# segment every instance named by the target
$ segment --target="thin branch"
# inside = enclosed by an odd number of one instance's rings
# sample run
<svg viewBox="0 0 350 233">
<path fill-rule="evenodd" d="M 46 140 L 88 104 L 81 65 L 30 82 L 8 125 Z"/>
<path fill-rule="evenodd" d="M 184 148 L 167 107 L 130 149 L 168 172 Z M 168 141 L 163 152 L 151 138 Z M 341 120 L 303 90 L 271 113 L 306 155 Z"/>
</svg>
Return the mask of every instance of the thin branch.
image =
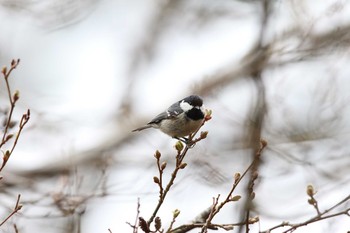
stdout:
<svg viewBox="0 0 350 233">
<path fill-rule="evenodd" d="M 0 148 L 8 142 L 13 136 L 13 134 L 8 134 L 10 127 L 11 129 L 12 122 L 12 118 L 15 106 L 16 103 L 19 98 L 19 92 L 17 91 L 16 90 L 14 94 L 12 94 L 9 82 L 9 78 L 11 73 L 18 65 L 20 60 L 18 59 L 16 60 L 18 61 L 12 60 L 11 64 L 11 68 L 7 71 L 7 67 L 3 67 L 1 71 L 4 77 L 9 100 L 10 104 L 10 110 L 6 119 L 5 129 L 4 130 L 1 142 L 0 143 Z M 6 150 L 3 156 L 3 160 L 2 164 L 0 168 L 0 172 L 3 170 L 16 146 L 19 138 L 24 127 L 29 120 L 30 116 L 30 111 L 28 108 L 27 113 L 23 114 L 19 125 L 19 128 L 14 141 L 10 150 Z"/>
<path fill-rule="evenodd" d="M 5 81 L 8 95 L 9 100 L 11 107 L 10 105 L 10 110 L 5 127 L 2 139 L 0 144 L 0 148 L 5 144 L 8 131 L 10 127 L 11 121 L 16 100 L 12 98 L 12 94 L 10 86 L 8 81 L 11 73 L 16 68 L 19 63 L 20 59 L 16 60 L 18 61 L 12 60 L 11 65 L 11 67 L 8 72 L 6 67 L 5 66 L 2 70 L 2 73 L 4 76 Z"/>
<path fill-rule="evenodd" d="M 200 137 L 194 139 L 195 136 L 199 131 L 205 123 L 207 121 L 211 119 L 211 111 L 209 110 L 202 124 L 194 133 L 190 135 L 188 141 L 189 143 L 185 144 L 185 148 L 183 148 L 183 144 L 179 141 L 176 143 L 175 147 L 178 153 L 176 157 L 176 165 L 174 170 L 171 175 L 171 177 L 169 181 L 158 201 L 158 203 L 153 212 L 151 216 L 147 222 L 147 225 L 150 226 L 157 214 L 164 201 L 167 194 L 174 183 L 176 177 L 179 170 L 184 169 L 187 165 L 186 163 L 182 163 L 182 162 L 186 155 L 189 149 L 192 149 L 196 143 L 203 139 L 207 137 L 207 132 L 201 132 Z"/>
<path fill-rule="evenodd" d="M 5 222 L 6 222 L 14 215 L 20 210 L 21 210 L 22 206 L 23 205 L 19 204 L 21 195 L 19 193 L 17 199 L 15 206 L 13 210 L 0 224 L 1 227 Z"/>
<path fill-rule="evenodd" d="M 343 215 L 346 215 L 350 217 L 350 208 L 348 208 L 342 211 L 337 212 L 337 213 L 327 215 L 325 215 L 341 205 L 349 201 L 350 199 L 350 194 L 343 199 L 335 204 L 331 207 L 311 218 L 303 222 L 293 224 L 286 221 L 269 229 L 264 231 L 260 231 L 260 233 L 269 233 L 273 230 L 283 227 L 289 226 L 290 228 L 282 232 L 285 233 L 292 232 L 298 228 L 304 226 L 320 221 L 331 218 Z"/>
</svg>

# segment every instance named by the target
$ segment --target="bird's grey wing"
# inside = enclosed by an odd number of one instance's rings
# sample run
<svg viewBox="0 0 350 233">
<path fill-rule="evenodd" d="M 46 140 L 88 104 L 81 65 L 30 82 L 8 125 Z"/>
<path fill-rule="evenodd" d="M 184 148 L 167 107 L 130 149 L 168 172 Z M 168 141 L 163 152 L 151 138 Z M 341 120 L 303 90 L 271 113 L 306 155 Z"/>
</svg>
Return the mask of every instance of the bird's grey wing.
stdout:
<svg viewBox="0 0 350 233">
<path fill-rule="evenodd" d="M 166 112 L 170 115 L 168 116 L 174 117 L 180 115 L 182 112 L 183 114 L 183 111 L 181 107 L 180 106 L 179 102 L 175 103 L 168 108 Z"/>
<path fill-rule="evenodd" d="M 168 114 L 168 112 L 166 111 L 164 112 L 163 112 L 158 115 L 149 122 L 148 125 L 154 124 L 158 124 L 161 121 L 165 119 L 168 119 L 172 117 Z"/>
<path fill-rule="evenodd" d="M 180 108 L 179 107 L 178 103 L 174 103 L 176 104 L 171 105 L 167 110 L 163 112 L 158 115 L 147 124 L 157 124 L 161 121 L 165 119 L 169 119 L 173 118 L 177 116 L 183 112 L 184 111 Z"/>
</svg>

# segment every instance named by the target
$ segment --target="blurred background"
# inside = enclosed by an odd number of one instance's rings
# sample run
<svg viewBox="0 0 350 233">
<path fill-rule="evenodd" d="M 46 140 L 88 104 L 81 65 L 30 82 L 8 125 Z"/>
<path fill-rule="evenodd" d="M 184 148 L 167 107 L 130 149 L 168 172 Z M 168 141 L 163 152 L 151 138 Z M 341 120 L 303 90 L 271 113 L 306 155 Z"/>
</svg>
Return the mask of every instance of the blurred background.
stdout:
<svg viewBox="0 0 350 233">
<path fill-rule="evenodd" d="M 17 196 L 21 194 L 22 211 L 1 227 L 1 232 L 15 232 L 14 223 L 20 233 L 33 232 L 80 232 L 85 233 L 108 232 L 133 232 L 127 222 L 134 224 L 139 197 L 141 216 L 148 219 L 158 201 L 158 189 L 151 178 L 158 174 L 153 153 L 158 149 L 168 164 L 165 175 L 168 180 L 175 161 L 174 140 L 156 130 L 131 133 L 132 129 L 143 125 L 174 102 L 190 94 L 202 95 L 206 108 L 213 110 L 213 119 L 202 128 L 209 131 L 208 138 L 196 145 L 186 157 L 187 167 L 179 173 L 173 189 L 159 212 L 165 228 L 170 222 L 174 208 L 181 211 L 175 226 L 188 223 L 212 204 L 212 198 L 220 194 L 224 197 L 232 186 L 234 173 L 244 171 L 251 162 L 260 137 L 268 142 L 258 168 L 259 177 L 254 187 L 256 194 L 250 216 L 260 216 L 260 222 L 251 226 L 251 232 L 263 231 L 279 224 L 283 221 L 302 222 L 314 216 L 317 211 L 307 202 L 306 185 L 313 184 L 317 192 L 316 197 L 322 212 L 349 196 L 350 184 L 350 158 L 349 154 L 350 124 L 350 4 L 344 0 L 229 1 L 163 0 L 158 1 L 90 0 L 35 1 L 31 0 L 0 0 L 0 65 L 9 66 L 11 59 L 21 58 L 21 62 L 11 76 L 10 83 L 13 90 L 20 90 L 20 99 L 14 112 L 17 119 L 29 107 L 31 111 L 31 117 L 8 164 L 2 173 L 0 200 L 0 215 L 3 220 L 15 205 Z M 301 228 L 297 232 L 346 232 L 350 230 L 349 216 L 342 215 Z M 216 223 L 236 223 L 244 220 L 245 204 L 244 198 L 238 202 L 228 204 L 212 222 Z M 1 79 L 1 107 L 5 109 L 7 94 Z M 248 184 L 246 179 L 234 194 L 245 196 Z M 333 213 L 349 208 L 350 202 L 348 197 Z M 243 228 L 237 227 L 231 232 L 245 232 Z"/>
</svg>

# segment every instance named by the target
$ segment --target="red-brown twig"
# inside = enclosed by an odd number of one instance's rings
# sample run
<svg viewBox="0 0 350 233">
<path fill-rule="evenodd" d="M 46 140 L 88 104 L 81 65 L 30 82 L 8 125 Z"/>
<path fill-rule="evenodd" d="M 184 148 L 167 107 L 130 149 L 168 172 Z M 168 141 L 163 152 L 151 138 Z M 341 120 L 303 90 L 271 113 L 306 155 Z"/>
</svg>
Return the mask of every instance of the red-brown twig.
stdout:
<svg viewBox="0 0 350 233">
<path fill-rule="evenodd" d="M 206 224 L 202 227 L 202 231 L 200 232 L 204 233 L 207 232 L 207 229 L 209 225 L 211 225 L 212 220 L 215 216 L 223 207 L 226 204 L 231 201 L 238 201 L 240 198 L 240 196 L 233 196 L 233 193 L 240 182 L 251 169 L 256 165 L 257 161 L 266 145 L 267 145 L 266 141 L 262 140 L 261 141 L 260 148 L 258 152 L 259 156 L 256 157 L 253 161 L 243 173 L 241 176 L 239 173 L 235 173 L 234 181 L 233 185 L 230 191 L 227 195 L 224 201 L 223 200 L 220 204 L 216 203 L 216 204 L 212 206 L 212 214 L 211 212 L 206 220 Z M 248 224 L 251 224 L 250 218 L 248 218 Z"/>
<path fill-rule="evenodd" d="M 22 206 L 23 205 L 19 204 L 21 195 L 19 193 L 17 199 L 17 200 L 14 208 L 10 214 L 0 223 L 0 227 L 1 226 L 7 221 L 20 210 L 21 210 Z"/>
<path fill-rule="evenodd" d="M 267 230 L 259 232 L 262 233 L 269 233 L 274 230 L 283 227 L 290 227 L 286 230 L 282 232 L 284 233 L 289 233 L 294 231 L 298 228 L 304 226 L 320 221 L 327 219 L 336 217 L 342 215 L 346 215 L 350 217 L 350 208 L 347 208 L 343 210 L 333 214 L 327 214 L 330 212 L 341 205 L 349 201 L 350 199 L 350 195 L 348 195 L 348 196 L 341 200 L 331 207 L 311 218 L 303 222 L 297 223 L 292 224 L 292 223 L 285 221 Z"/>
<path fill-rule="evenodd" d="M 0 148 L 4 145 L 14 136 L 13 134 L 9 134 L 9 130 L 12 126 L 13 123 L 12 120 L 15 105 L 19 98 L 19 92 L 17 91 L 13 94 L 11 90 L 9 82 L 9 78 L 11 73 L 18 65 L 20 60 L 18 58 L 16 62 L 16 60 L 12 60 L 10 69 L 8 71 L 6 67 L 3 67 L 1 72 L 3 74 L 6 85 L 6 87 L 10 104 L 10 109 L 7 117 L 5 123 L 5 127 L 0 144 Z M 0 168 L 0 172 L 3 170 L 16 146 L 21 133 L 24 127 L 29 120 L 30 116 L 30 111 L 28 108 L 27 113 L 23 114 L 19 124 L 19 128 L 16 134 L 14 142 L 12 145 L 11 149 L 4 152 L 2 164 Z"/>
<path fill-rule="evenodd" d="M 204 124 L 211 119 L 211 111 L 209 110 L 201 126 L 194 133 L 190 135 L 188 139 L 189 144 L 188 142 L 183 148 L 183 144 L 180 141 L 176 143 L 175 147 L 177 151 L 176 161 L 176 165 L 174 170 L 171 175 L 171 177 L 168 183 L 164 189 L 161 185 L 160 190 L 160 193 L 158 203 L 153 212 L 151 216 L 147 222 L 147 225 L 150 226 L 157 214 L 164 201 L 167 194 L 174 183 L 176 177 L 179 170 L 184 169 L 187 165 L 188 164 L 182 162 L 186 155 L 189 149 L 193 148 L 194 144 L 207 137 L 208 132 L 201 132 L 200 136 L 198 138 L 194 139 L 194 138 Z M 160 185 L 160 181 L 162 180 L 162 177 L 158 177 L 158 185 Z M 160 172 L 160 176 L 162 176 L 162 172 Z M 160 152 L 159 154 L 159 159 L 160 157 Z M 160 171 L 159 168 L 158 166 L 158 170 Z M 157 183 L 155 179 L 154 181 Z M 156 163 L 159 164 L 159 162 Z"/>
</svg>

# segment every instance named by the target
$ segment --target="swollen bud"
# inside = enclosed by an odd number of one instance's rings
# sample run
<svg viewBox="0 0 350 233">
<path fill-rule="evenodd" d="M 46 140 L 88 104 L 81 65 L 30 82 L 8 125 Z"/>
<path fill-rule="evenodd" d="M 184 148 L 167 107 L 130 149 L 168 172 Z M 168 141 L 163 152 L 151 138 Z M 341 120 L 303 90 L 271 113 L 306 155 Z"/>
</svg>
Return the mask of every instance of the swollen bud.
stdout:
<svg viewBox="0 0 350 233">
<path fill-rule="evenodd" d="M 180 210 L 176 209 L 173 211 L 173 218 L 177 218 L 180 213 Z"/>
<path fill-rule="evenodd" d="M 200 138 L 203 139 L 207 137 L 208 133 L 208 131 L 202 131 L 200 135 Z"/>
<path fill-rule="evenodd" d="M 7 67 L 5 66 L 2 67 L 2 72 L 1 70 L 2 74 L 6 75 L 7 71 Z"/>
<path fill-rule="evenodd" d="M 260 140 L 261 146 L 263 148 L 265 148 L 267 145 L 267 141 L 263 139 Z"/>
<path fill-rule="evenodd" d="M 206 109 L 205 112 L 205 116 L 204 120 L 207 121 L 211 119 L 212 117 L 211 118 L 212 112 L 212 110 L 208 109 Z"/>
<path fill-rule="evenodd" d="M 181 164 L 180 164 L 179 168 L 182 169 L 184 169 L 187 165 L 187 163 L 183 163 Z"/>
<path fill-rule="evenodd" d="M 164 170 L 166 167 L 167 163 L 165 162 L 164 161 L 161 165 L 161 170 Z"/>
<path fill-rule="evenodd" d="M 241 199 L 241 196 L 239 195 L 235 195 L 237 196 L 232 196 L 230 200 L 233 201 L 237 201 Z"/>
<path fill-rule="evenodd" d="M 306 192 L 308 196 L 312 197 L 315 193 L 314 190 L 313 186 L 312 185 L 308 185 L 307 188 Z"/>
<path fill-rule="evenodd" d="M 158 161 L 160 159 L 161 155 L 161 154 L 157 149 L 154 155 L 154 156 Z"/>
<path fill-rule="evenodd" d="M 11 139 L 14 135 L 13 134 L 9 134 L 8 136 L 7 134 L 5 141 L 7 141 Z"/>
<path fill-rule="evenodd" d="M 159 184 L 160 182 L 159 178 L 155 176 L 153 178 L 154 183 Z"/>
<path fill-rule="evenodd" d="M 13 101 L 16 102 L 19 98 L 19 92 L 20 91 L 16 90 L 13 96 Z"/>
<path fill-rule="evenodd" d="M 184 147 L 182 142 L 181 141 L 177 141 L 177 143 L 175 145 L 176 150 L 179 152 L 181 152 L 182 151 Z"/>
<path fill-rule="evenodd" d="M 253 224 L 259 221 L 259 216 L 255 216 L 257 217 L 250 217 L 248 221 L 250 223 L 248 224 Z"/>
<path fill-rule="evenodd" d="M 3 157 L 3 161 L 6 162 L 7 162 L 11 154 L 9 150 L 7 150 L 4 155 Z"/>
<path fill-rule="evenodd" d="M 235 173 L 234 177 L 234 181 L 236 185 L 239 181 L 241 177 L 241 174 L 239 173 Z"/>
<path fill-rule="evenodd" d="M 141 229 L 145 232 L 150 232 L 150 230 L 147 223 L 145 219 L 141 217 L 139 217 L 139 225 Z"/>
<path fill-rule="evenodd" d="M 161 229 L 161 225 L 162 226 L 160 217 L 157 216 L 155 219 L 155 227 L 156 231 L 159 231 Z"/>
<path fill-rule="evenodd" d="M 313 198 L 309 199 L 308 198 L 308 203 L 311 205 L 315 205 L 316 203 L 315 199 Z"/>
</svg>

